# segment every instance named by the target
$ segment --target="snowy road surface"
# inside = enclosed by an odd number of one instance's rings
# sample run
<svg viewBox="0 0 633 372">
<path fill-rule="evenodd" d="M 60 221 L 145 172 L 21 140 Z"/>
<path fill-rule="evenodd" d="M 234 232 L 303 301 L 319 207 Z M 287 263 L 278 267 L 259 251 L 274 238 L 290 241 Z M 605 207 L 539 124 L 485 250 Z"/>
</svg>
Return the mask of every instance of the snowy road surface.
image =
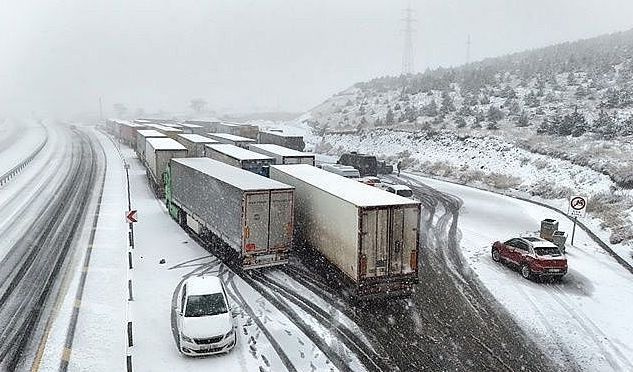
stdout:
<svg viewBox="0 0 633 372">
<path fill-rule="evenodd" d="M 591 371 L 614 371 L 633 370 L 633 314 L 630 310 L 630 304 L 633 297 L 633 276 L 621 266 L 582 231 L 577 228 L 574 247 L 567 247 L 569 271 L 561 283 L 543 283 L 524 280 L 517 271 L 492 261 L 490 257 L 490 246 L 493 241 L 521 235 L 535 235 L 543 218 L 554 218 L 560 222 L 560 229 L 571 234 L 572 222 L 564 216 L 543 207 L 496 194 L 427 178 L 414 177 L 440 191 L 459 197 L 463 202 L 458 225 L 462 235 L 461 244 L 464 254 L 476 275 L 503 305 L 511 312 L 522 328 L 534 335 L 537 343 L 560 363 L 570 368 Z"/>
<path fill-rule="evenodd" d="M 81 133 L 74 133 L 72 137 L 67 127 L 50 126 L 50 141 L 26 169 L 1 188 L 0 208 L 6 213 L 0 224 L 0 279 L 0 369 L 19 370 L 29 365 L 40 336 L 40 326 L 49 316 L 52 305 L 60 290 L 60 277 L 64 277 L 64 271 L 74 252 L 74 242 L 78 231 L 83 224 L 83 211 L 85 203 L 92 191 L 96 174 L 95 160 L 90 139 Z M 27 146 L 22 150 L 31 151 Z"/>
</svg>

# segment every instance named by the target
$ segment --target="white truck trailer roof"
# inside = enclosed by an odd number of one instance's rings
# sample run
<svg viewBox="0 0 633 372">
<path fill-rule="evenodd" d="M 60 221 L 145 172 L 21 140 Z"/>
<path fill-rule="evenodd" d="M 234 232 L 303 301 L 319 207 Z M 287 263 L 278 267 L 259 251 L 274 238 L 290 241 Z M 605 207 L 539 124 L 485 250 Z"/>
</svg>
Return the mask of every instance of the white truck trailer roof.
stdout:
<svg viewBox="0 0 633 372">
<path fill-rule="evenodd" d="M 147 138 L 147 142 L 150 144 L 153 149 L 158 150 L 187 150 L 187 148 L 181 144 L 174 140 L 170 138 Z"/>
<path fill-rule="evenodd" d="M 282 146 L 274 144 L 252 144 L 248 146 L 250 147 L 257 148 L 268 152 L 276 154 L 283 157 L 314 157 L 314 154 L 299 151 Z"/>
<path fill-rule="evenodd" d="M 219 141 L 197 134 L 180 134 L 177 136 L 181 137 L 190 142 L 197 143 L 213 144 L 217 144 L 218 142 Z"/>
<path fill-rule="evenodd" d="M 231 134 L 225 133 L 211 133 L 207 134 L 212 138 L 215 137 L 223 138 L 230 141 L 241 142 L 250 142 L 255 143 L 256 141 L 250 138 L 248 138 Z"/>
<path fill-rule="evenodd" d="M 158 132 L 157 130 L 151 129 L 140 129 L 142 130 L 137 130 L 137 133 L 143 137 L 149 138 L 154 137 L 165 137 L 167 136 L 162 133 Z"/>
<path fill-rule="evenodd" d="M 280 137 L 303 137 L 302 135 L 294 134 L 283 132 L 283 130 L 280 131 L 268 129 L 261 132 L 273 135 Z"/>
<path fill-rule="evenodd" d="M 181 164 L 213 177 L 225 183 L 232 185 L 237 188 L 244 191 L 272 190 L 287 189 L 294 189 L 294 187 L 285 184 L 256 174 L 209 158 L 173 158 L 172 161 L 177 162 Z"/>
<path fill-rule="evenodd" d="M 238 160 L 274 160 L 271 157 L 254 152 L 234 145 L 228 144 L 209 144 L 204 146 L 205 147 L 221 153 Z"/>
<path fill-rule="evenodd" d="M 275 165 L 271 166 L 271 170 L 276 170 L 298 179 L 359 207 L 373 207 L 395 205 L 416 205 L 421 203 L 388 192 L 375 187 L 364 184 L 352 179 L 348 179 L 330 172 L 305 164 L 298 164 L 294 165 Z"/>
</svg>

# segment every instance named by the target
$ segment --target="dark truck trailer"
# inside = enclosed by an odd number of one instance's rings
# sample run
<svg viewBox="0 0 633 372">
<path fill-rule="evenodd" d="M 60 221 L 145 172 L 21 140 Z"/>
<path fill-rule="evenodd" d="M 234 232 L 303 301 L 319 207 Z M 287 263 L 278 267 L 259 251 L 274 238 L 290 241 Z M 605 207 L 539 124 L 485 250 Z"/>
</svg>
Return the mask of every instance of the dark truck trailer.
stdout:
<svg viewBox="0 0 633 372">
<path fill-rule="evenodd" d="M 283 133 L 267 131 L 263 131 L 259 133 L 257 138 L 259 144 L 274 144 L 288 148 L 298 151 L 304 151 L 305 147 L 305 143 L 302 136 L 291 135 Z"/>
<path fill-rule="evenodd" d="M 419 233 L 421 206 L 419 202 L 392 194 L 378 188 L 345 178 L 309 165 L 276 165 L 270 167 L 270 178 L 295 187 L 295 247 L 304 247 L 326 258 L 350 287 L 355 298 L 362 299 L 395 296 L 408 296 L 418 281 Z"/>
<path fill-rule="evenodd" d="M 136 136 L 137 130 L 145 129 L 145 126 L 129 122 L 121 122 L 119 128 L 119 140 L 133 149 L 136 147 Z"/>
<path fill-rule="evenodd" d="M 359 171 L 361 177 L 372 176 L 378 176 L 378 165 L 376 157 L 372 155 L 362 154 L 355 152 L 343 153 L 337 163 L 339 164 L 351 166 L 355 168 Z"/>
<path fill-rule="evenodd" d="M 188 157 L 205 157 L 205 144 L 216 144 L 220 142 L 198 134 L 178 134 L 175 139 L 180 143 L 187 148 L 188 152 Z"/>
<path fill-rule="evenodd" d="M 166 200 L 170 213 L 174 219 L 191 230 L 202 239 L 211 243 L 219 239 L 223 242 L 222 247 L 237 254 L 238 260 L 243 270 L 287 264 L 292 242 L 293 221 L 294 188 L 284 184 L 208 158 L 187 158 L 185 159 L 172 159 L 166 177 Z"/>
<path fill-rule="evenodd" d="M 251 151 L 229 144 L 211 144 L 209 145 L 205 145 L 205 156 L 232 166 L 252 172 L 265 177 L 268 177 L 269 173 L 269 167 L 275 163 L 274 158 Z"/>
</svg>

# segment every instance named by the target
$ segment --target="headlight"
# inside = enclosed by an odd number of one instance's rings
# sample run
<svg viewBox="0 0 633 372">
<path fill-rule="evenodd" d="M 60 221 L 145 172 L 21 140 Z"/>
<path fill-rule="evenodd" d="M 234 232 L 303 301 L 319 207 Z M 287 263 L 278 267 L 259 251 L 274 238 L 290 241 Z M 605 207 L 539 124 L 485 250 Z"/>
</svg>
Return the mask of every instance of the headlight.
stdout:
<svg viewBox="0 0 633 372">
<path fill-rule="evenodd" d="M 229 332 L 224 335 L 224 339 L 228 338 L 229 337 L 234 333 L 234 329 L 231 329 Z"/>
<path fill-rule="evenodd" d="M 181 335 L 182 340 L 187 342 L 192 343 L 194 342 L 193 339 L 188 337 L 184 335 Z"/>
</svg>

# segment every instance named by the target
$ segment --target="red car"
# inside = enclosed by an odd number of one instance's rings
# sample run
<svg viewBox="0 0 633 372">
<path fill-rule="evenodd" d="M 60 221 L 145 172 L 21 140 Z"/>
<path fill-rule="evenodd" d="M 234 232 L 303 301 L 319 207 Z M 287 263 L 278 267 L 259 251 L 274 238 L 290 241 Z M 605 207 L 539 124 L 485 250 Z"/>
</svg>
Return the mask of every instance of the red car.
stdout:
<svg viewBox="0 0 633 372">
<path fill-rule="evenodd" d="M 498 241 L 493 243 L 491 252 L 493 260 L 497 262 L 508 262 L 520 268 L 521 275 L 527 279 L 535 277 L 547 276 L 561 278 L 568 272 L 567 259 L 557 246 L 546 240 L 534 237 L 521 237 L 511 239 L 503 243 Z"/>
</svg>

